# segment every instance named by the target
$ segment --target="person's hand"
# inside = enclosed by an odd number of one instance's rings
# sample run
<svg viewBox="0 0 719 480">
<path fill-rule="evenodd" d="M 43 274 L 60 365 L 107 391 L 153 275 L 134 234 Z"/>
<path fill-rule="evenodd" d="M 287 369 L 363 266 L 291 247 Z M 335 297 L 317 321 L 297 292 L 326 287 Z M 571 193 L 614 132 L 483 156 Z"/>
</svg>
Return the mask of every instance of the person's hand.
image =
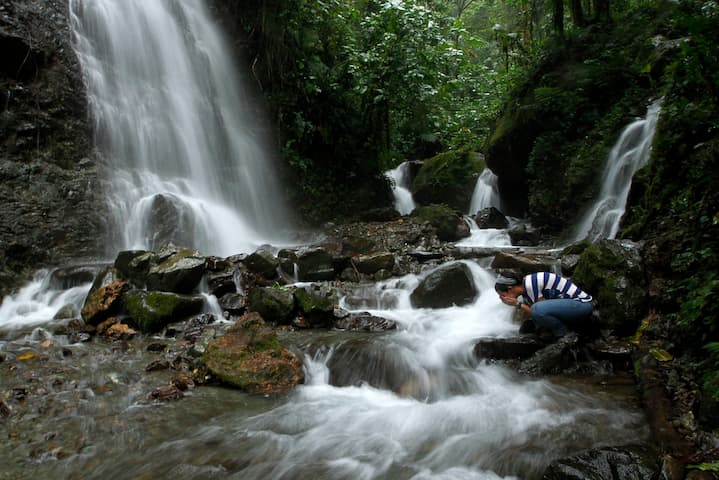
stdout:
<svg viewBox="0 0 719 480">
<path fill-rule="evenodd" d="M 515 307 L 517 307 L 519 303 L 518 299 L 508 296 L 501 296 L 500 298 L 503 303 L 510 306 Z"/>
</svg>

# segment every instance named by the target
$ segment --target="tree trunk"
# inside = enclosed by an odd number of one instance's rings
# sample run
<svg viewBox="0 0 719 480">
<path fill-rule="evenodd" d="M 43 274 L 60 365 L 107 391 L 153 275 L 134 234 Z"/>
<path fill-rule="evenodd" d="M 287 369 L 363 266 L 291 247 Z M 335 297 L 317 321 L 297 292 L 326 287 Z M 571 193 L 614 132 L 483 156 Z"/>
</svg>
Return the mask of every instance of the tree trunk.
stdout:
<svg viewBox="0 0 719 480">
<path fill-rule="evenodd" d="M 564 5 L 563 0 L 552 0 L 553 14 L 553 29 L 555 33 L 558 37 L 563 38 L 564 30 Z"/>
<path fill-rule="evenodd" d="M 595 21 L 600 22 L 611 22 L 610 9 L 610 0 L 594 0 L 594 4 L 595 8 L 594 17 Z"/>
<path fill-rule="evenodd" d="M 584 16 L 581 0 L 570 0 L 570 10 L 573 24 L 578 27 L 583 27 L 587 24 Z"/>
</svg>

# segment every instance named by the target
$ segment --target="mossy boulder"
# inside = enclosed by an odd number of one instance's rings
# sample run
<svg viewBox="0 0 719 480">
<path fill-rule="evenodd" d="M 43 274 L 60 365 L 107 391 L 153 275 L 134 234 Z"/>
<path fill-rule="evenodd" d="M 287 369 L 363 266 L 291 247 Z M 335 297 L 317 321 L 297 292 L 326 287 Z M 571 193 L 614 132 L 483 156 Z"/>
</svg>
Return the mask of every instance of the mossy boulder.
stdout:
<svg viewBox="0 0 719 480">
<path fill-rule="evenodd" d="M 204 275 L 206 262 L 205 258 L 200 256 L 198 252 L 192 249 L 182 248 L 175 251 L 163 259 L 163 255 L 161 251 L 160 256 L 161 262 L 150 267 L 146 277 L 147 288 L 151 290 L 179 293 L 190 293 L 196 288 Z"/>
<path fill-rule="evenodd" d="M 277 277 L 277 269 L 280 265 L 280 261 L 268 248 L 261 247 L 247 257 L 244 262 L 250 271 L 261 275 L 266 278 L 271 279 Z"/>
<path fill-rule="evenodd" d="M 181 295 L 167 292 L 132 290 L 124 294 L 125 306 L 130 316 L 143 333 L 150 333 L 157 332 L 169 324 L 200 312 L 204 305 L 204 298 L 200 296 Z"/>
<path fill-rule="evenodd" d="M 210 373 L 222 383 L 255 394 L 277 394 L 284 393 L 304 381 L 304 377 L 301 360 L 281 343 L 276 333 L 265 323 L 258 313 L 249 313 L 241 318 L 222 336 L 215 339 L 210 342 L 202 358 L 202 362 Z"/>
<path fill-rule="evenodd" d="M 266 321 L 278 324 L 287 324 L 294 311 L 295 305 L 295 297 L 290 289 L 282 287 L 256 287 L 250 293 L 248 299 L 248 308 L 252 311 L 259 313 Z"/>
<path fill-rule="evenodd" d="M 327 250 L 323 248 L 308 248 L 302 250 L 297 253 L 297 272 L 299 281 L 319 281 L 332 280 L 335 275 L 333 260 L 332 254 Z"/>
<path fill-rule="evenodd" d="M 432 205 L 415 208 L 410 217 L 428 222 L 436 231 L 437 237 L 443 241 L 456 241 L 469 236 L 469 229 L 461 216 L 453 209 L 446 205 Z"/>
<path fill-rule="evenodd" d="M 616 240 L 604 240 L 585 248 L 573 272 L 572 280 L 584 290 L 593 295 L 598 305 L 602 326 L 610 328 L 620 335 L 628 335 L 633 334 L 646 313 L 648 293 L 646 279 L 638 245 L 632 242 Z"/>
<path fill-rule="evenodd" d="M 414 180 L 411 188 L 414 200 L 420 205 L 439 204 L 446 204 L 460 211 L 468 210 L 477 179 L 485 166 L 481 155 L 469 150 L 458 150 L 443 153 L 425 161 Z"/>
<path fill-rule="evenodd" d="M 299 310 L 305 319 L 311 326 L 329 326 L 334 320 L 334 310 L 338 301 L 338 296 L 336 291 L 328 287 L 314 284 L 309 286 L 295 289 L 294 294 Z"/>
<path fill-rule="evenodd" d="M 120 274 L 123 278 L 136 287 L 141 288 L 145 286 L 147 275 L 151 267 L 157 263 L 158 257 L 155 253 L 142 250 L 129 250 L 119 252 L 115 260 L 114 267 Z"/>
</svg>

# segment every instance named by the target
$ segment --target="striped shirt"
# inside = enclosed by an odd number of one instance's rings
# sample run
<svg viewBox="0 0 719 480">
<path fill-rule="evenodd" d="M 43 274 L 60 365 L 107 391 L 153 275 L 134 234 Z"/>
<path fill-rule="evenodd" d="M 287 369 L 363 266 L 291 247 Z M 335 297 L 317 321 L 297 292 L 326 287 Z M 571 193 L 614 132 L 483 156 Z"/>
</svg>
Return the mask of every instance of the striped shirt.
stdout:
<svg viewBox="0 0 719 480">
<path fill-rule="evenodd" d="M 579 288 L 568 279 L 553 273 L 547 272 L 538 272 L 524 277 L 523 281 L 523 285 L 526 291 L 526 295 L 531 303 L 535 303 L 539 298 L 550 299 L 574 299 L 583 302 L 591 302 L 593 297 Z"/>
</svg>

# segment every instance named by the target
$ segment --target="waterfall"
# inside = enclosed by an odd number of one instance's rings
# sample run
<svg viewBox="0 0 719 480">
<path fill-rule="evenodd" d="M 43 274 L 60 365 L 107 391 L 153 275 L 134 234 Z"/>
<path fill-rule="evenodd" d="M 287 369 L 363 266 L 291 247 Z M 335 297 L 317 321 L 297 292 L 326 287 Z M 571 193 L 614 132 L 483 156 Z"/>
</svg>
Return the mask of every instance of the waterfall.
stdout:
<svg viewBox="0 0 719 480">
<path fill-rule="evenodd" d="M 386 172 L 385 175 L 391 181 L 395 208 L 401 215 L 408 215 L 414 210 L 416 206 L 409 188 L 411 180 L 410 170 L 411 164 L 408 162 L 404 162 L 395 168 Z"/>
<path fill-rule="evenodd" d="M 109 182 L 108 202 L 112 218 L 111 247 L 115 249 L 141 248 L 154 249 L 167 240 L 196 248 L 206 254 L 225 255 L 250 251 L 265 242 L 282 243 L 274 235 L 287 226 L 287 216 L 261 128 L 262 121 L 234 68 L 228 50 L 202 2 L 185 0 L 161 1 L 133 0 L 69 0 L 75 47 L 85 79 L 90 107 L 95 123 L 96 145 L 103 161 Z"/>
<path fill-rule="evenodd" d="M 489 168 L 485 168 L 480 175 L 475 186 L 470 205 L 469 214 L 473 215 L 485 208 L 494 207 L 500 210 L 500 199 L 498 191 L 498 178 Z"/>
<path fill-rule="evenodd" d="M 645 118 L 633 122 L 625 128 L 608 156 L 603 174 L 601 191 L 595 204 L 589 209 L 577 228 L 574 237 L 575 241 L 587 239 L 593 242 L 607 238 L 612 239 L 616 237 L 625 208 L 634 173 L 645 165 L 650 155 L 652 142 L 660 110 L 661 99 L 650 104 Z"/>
<path fill-rule="evenodd" d="M 485 168 L 480 175 L 476 183 L 470 204 L 469 213 L 465 218 L 470 228 L 470 237 L 457 243 L 458 246 L 467 247 L 486 247 L 491 246 L 496 247 L 511 246 L 511 239 L 507 230 L 490 228 L 482 229 L 479 228 L 473 217 L 481 210 L 492 207 L 500 209 L 500 199 L 498 189 L 498 178 L 489 168 Z"/>
</svg>

